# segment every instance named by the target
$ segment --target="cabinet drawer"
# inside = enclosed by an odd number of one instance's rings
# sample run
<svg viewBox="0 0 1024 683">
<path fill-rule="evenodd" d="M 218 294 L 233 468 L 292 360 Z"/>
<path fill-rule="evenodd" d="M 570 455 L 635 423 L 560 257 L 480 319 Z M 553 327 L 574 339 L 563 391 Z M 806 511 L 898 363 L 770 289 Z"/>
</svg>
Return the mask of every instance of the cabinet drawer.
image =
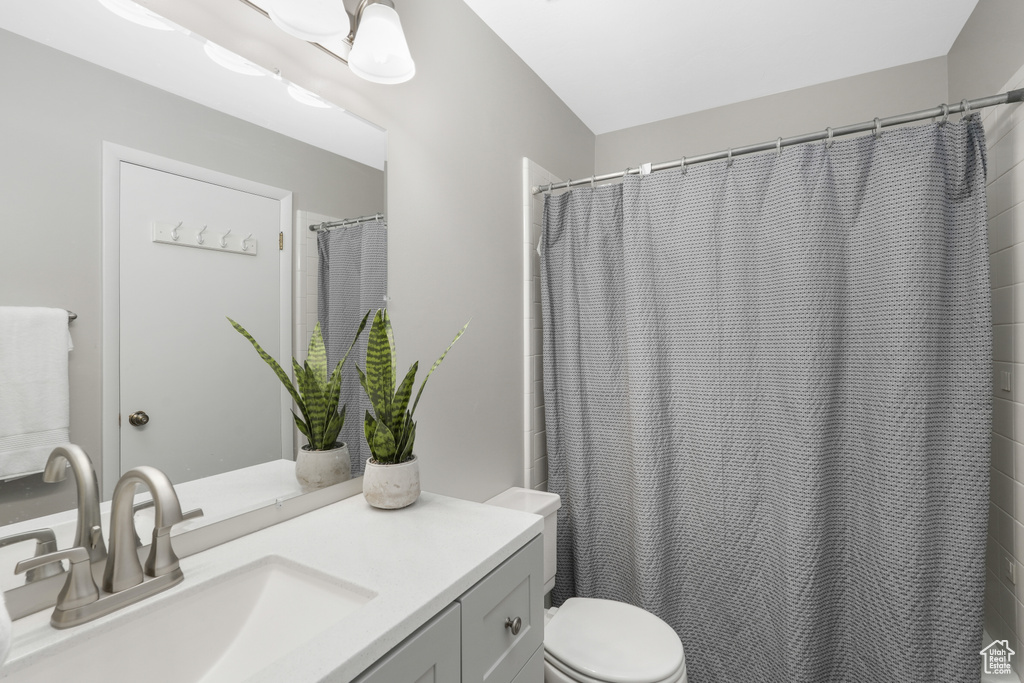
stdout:
<svg viewBox="0 0 1024 683">
<path fill-rule="evenodd" d="M 357 678 L 355 683 L 460 683 L 460 606 L 456 603 L 448 607 L 401 643 Z"/>
<path fill-rule="evenodd" d="M 462 674 L 464 683 L 510 683 L 531 658 L 543 642 L 543 558 L 541 537 L 539 535 L 458 599 L 462 607 Z M 518 634 L 514 634 L 505 621 L 522 620 Z"/>
</svg>

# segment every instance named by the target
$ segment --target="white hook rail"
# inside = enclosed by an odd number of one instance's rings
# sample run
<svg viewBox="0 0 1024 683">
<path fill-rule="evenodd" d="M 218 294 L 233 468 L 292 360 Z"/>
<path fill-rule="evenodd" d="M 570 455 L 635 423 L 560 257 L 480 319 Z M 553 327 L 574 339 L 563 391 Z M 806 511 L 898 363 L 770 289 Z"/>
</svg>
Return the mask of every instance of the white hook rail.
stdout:
<svg viewBox="0 0 1024 683">
<path fill-rule="evenodd" d="M 231 229 L 227 229 L 218 239 L 211 242 L 206 241 L 202 233 L 207 232 L 208 226 L 188 226 L 181 222 L 163 222 L 155 221 L 152 225 L 152 242 L 157 243 L 185 247 L 214 250 L 220 252 L 232 253 L 251 256 L 256 256 L 258 252 L 258 240 L 250 233 L 245 237 L 233 234 Z"/>
</svg>

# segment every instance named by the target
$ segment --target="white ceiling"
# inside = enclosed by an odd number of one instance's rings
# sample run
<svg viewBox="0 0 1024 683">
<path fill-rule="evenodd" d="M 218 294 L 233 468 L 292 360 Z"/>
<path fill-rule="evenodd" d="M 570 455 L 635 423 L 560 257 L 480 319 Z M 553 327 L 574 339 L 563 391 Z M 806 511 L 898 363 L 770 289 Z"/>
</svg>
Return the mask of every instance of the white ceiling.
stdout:
<svg viewBox="0 0 1024 683">
<path fill-rule="evenodd" d="M 979 0 L 464 0 L 553 90 L 596 135 L 698 111 L 851 76 L 946 55 Z"/>
</svg>

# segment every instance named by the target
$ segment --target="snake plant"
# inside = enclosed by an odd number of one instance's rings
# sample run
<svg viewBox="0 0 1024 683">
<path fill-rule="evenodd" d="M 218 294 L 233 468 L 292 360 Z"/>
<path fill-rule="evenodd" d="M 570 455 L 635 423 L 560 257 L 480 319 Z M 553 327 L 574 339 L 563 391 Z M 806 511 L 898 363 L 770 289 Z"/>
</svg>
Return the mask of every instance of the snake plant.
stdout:
<svg viewBox="0 0 1024 683">
<path fill-rule="evenodd" d="M 306 360 L 302 366 L 293 357 L 293 370 L 296 380 L 295 384 L 276 360 L 269 355 L 241 325 L 228 317 L 230 324 L 251 343 L 259 355 L 273 370 L 294 400 L 302 416 L 292 411 L 296 426 L 309 442 L 309 450 L 318 451 L 334 449 L 345 418 L 345 406 L 338 411 L 342 378 L 342 369 L 348 356 L 366 325 L 369 315 L 369 311 L 364 317 L 350 346 L 331 374 L 328 375 L 327 356 L 319 321 L 316 325 L 310 340 Z"/>
<path fill-rule="evenodd" d="M 469 321 L 462 327 L 442 355 L 436 360 L 420 386 L 410 410 L 408 407 L 418 367 L 418 361 L 413 363 L 396 390 L 397 371 L 396 352 L 391 323 L 386 309 L 379 309 L 376 313 L 369 333 L 366 356 L 366 373 L 356 365 L 362 386 L 372 405 L 375 414 L 366 411 L 364 422 L 365 437 L 373 458 L 378 464 L 397 464 L 412 458 L 416 426 L 413 415 L 427 381 L 468 327 Z"/>
</svg>

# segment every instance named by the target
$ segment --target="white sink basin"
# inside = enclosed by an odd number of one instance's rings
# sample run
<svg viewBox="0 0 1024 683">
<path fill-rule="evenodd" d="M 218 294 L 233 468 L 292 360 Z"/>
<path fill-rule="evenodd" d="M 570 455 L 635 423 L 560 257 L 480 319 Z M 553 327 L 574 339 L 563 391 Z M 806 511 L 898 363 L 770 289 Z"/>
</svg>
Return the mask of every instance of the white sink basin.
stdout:
<svg viewBox="0 0 1024 683">
<path fill-rule="evenodd" d="M 191 681 L 240 682 L 307 643 L 372 599 L 376 593 L 354 586 L 342 584 L 298 564 L 270 556 L 256 563 L 206 582 L 196 590 L 169 599 L 137 614 L 113 615 L 109 624 L 97 623 L 93 632 L 84 624 L 82 636 L 40 652 L 24 670 L 8 666 L 0 672 L 0 680 L 45 682 L 101 678 L 106 681 L 161 681 L 180 683 Z"/>
</svg>

